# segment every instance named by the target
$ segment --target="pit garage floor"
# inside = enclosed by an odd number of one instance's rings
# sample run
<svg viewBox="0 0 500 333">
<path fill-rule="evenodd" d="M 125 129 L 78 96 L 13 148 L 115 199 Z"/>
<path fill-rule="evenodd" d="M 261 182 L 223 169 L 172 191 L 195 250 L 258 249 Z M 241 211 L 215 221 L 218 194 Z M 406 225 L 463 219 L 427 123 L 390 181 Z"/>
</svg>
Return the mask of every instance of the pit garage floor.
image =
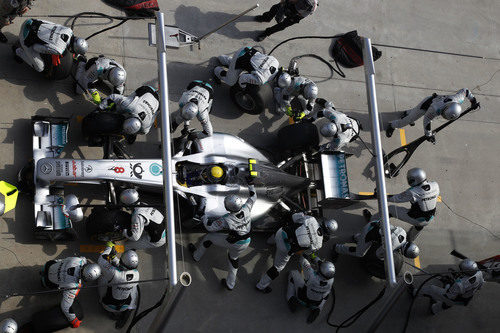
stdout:
<svg viewBox="0 0 500 333">
<path fill-rule="evenodd" d="M 500 54 L 500 3 L 494 0 L 454 1 L 367 0 L 361 3 L 322 0 L 316 13 L 300 23 L 257 44 L 265 50 L 290 37 L 306 35 L 332 35 L 356 29 L 375 43 L 433 50 L 483 57 L 487 59 L 382 47 L 383 56 L 375 63 L 378 101 L 383 126 L 433 92 L 444 94 L 466 87 L 474 91 L 483 108 L 468 115 L 438 135 L 436 145 L 424 142 L 403 170 L 401 176 L 387 181 L 389 193 L 398 193 L 406 188 L 404 173 L 411 167 L 421 167 L 440 185 L 443 202 L 438 204 L 436 220 L 423 231 L 417 242 L 421 250 L 418 265 L 432 272 L 443 271 L 459 262 L 448 253 L 454 248 L 473 258 L 482 259 L 498 254 L 500 240 L 484 229 L 457 216 L 462 215 L 500 235 L 499 217 L 499 154 Z M 266 296 L 256 292 L 253 286 L 271 263 L 273 250 L 265 244 L 266 235 L 255 235 L 249 252 L 242 256 L 237 285 L 233 292 L 224 291 L 218 282 L 225 275 L 226 255 L 216 248 L 210 249 L 200 264 L 194 264 L 187 253 L 187 242 L 198 240 L 199 234 L 178 235 L 178 270 L 191 272 L 193 283 L 185 292 L 170 320 L 167 330 L 174 332 L 227 332 L 332 331 L 325 321 L 331 300 L 315 323 L 307 326 L 305 309 L 292 316 L 285 303 L 286 273 L 273 282 L 274 291 Z M 30 117 L 34 115 L 71 116 L 70 141 L 62 156 L 100 158 L 100 149 L 86 147 L 81 137 L 79 119 L 94 109 L 90 102 L 75 95 L 73 79 L 49 83 L 26 66 L 15 63 L 11 54 L 10 44 L 14 43 L 23 19 L 19 18 L 4 30 L 10 43 L 0 47 L 0 95 L 2 103 L 0 110 L 0 179 L 13 182 L 17 172 L 31 157 Z M 82 254 L 96 260 L 98 254 L 90 241 L 85 238 L 83 225 L 75 226 L 81 238 L 77 242 L 57 244 L 33 240 L 32 204 L 28 197 L 20 197 L 17 208 L 3 217 L 0 223 L 0 295 L 40 291 L 38 271 L 50 259 Z M 246 16 L 207 38 L 199 49 L 186 47 L 168 52 L 169 103 L 174 112 L 183 89 L 193 79 L 209 79 L 217 55 L 232 52 L 244 45 L 257 45 L 252 39 L 265 25 L 251 21 L 253 16 Z M 416 301 L 407 332 L 494 332 L 500 324 L 498 313 L 500 290 L 497 284 L 487 283 L 467 307 L 455 307 L 436 316 L 429 315 L 428 300 L 420 298 Z M 90 40 L 90 56 L 102 54 L 113 57 L 124 65 L 128 72 L 127 93 L 144 84 L 157 86 L 156 49 L 147 46 L 147 20 L 129 22 Z M 328 68 L 315 60 L 303 59 L 300 63 L 301 73 L 319 83 L 320 96 L 334 101 L 337 108 L 360 120 L 364 128 L 361 137 L 370 144 L 369 124 L 363 72 L 361 68 L 346 70 L 347 78 L 331 77 Z M 287 123 L 286 119 L 267 112 L 258 116 L 243 114 L 230 102 L 228 87 L 218 85 L 211 117 L 215 130 L 237 135 L 258 147 L 264 147 L 274 140 L 277 129 Z M 159 0 L 167 22 L 199 36 L 254 4 L 243 0 L 224 1 L 207 0 Z M 340 257 L 335 282 L 337 298 L 332 321 L 339 323 L 374 298 L 385 283 L 366 274 L 356 259 Z M 347 150 L 355 155 L 348 159 L 351 192 L 373 192 L 375 181 L 370 153 L 357 140 Z M 23 324 L 36 311 L 58 304 L 58 294 L 0 298 L 0 320 L 10 315 Z M 45 0 L 37 2 L 30 15 L 70 15 L 89 10 L 121 16 L 121 12 L 97 0 L 75 1 Z M 114 331 L 114 327 L 98 304 L 95 289 L 82 291 L 79 297 L 87 313 L 80 332 Z M 334 243 L 346 240 L 363 225 L 362 204 L 339 211 L 328 211 L 329 215 L 338 219 L 340 226 L 338 237 L 323 248 L 322 253 L 327 259 Z M 283 45 L 274 54 L 285 67 L 292 56 L 313 53 L 328 58 L 329 40 L 302 40 Z M 141 279 L 166 277 L 165 249 L 139 250 Z M 404 294 L 379 328 L 378 332 L 401 332 L 411 298 Z M 132 146 L 137 157 L 159 158 L 160 129 L 155 129 Z M 423 128 L 419 120 L 415 127 L 410 127 L 388 139 L 383 136 L 384 151 L 388 152 L 420 136 Z M 141 310 L 157 302 L 167 282 L 143 284 Z M 75 27 L 76 35 L 85 37 L 102 28 L 109 21 L 81 19 Z M 96 187 L 67 186 L 66 191 L 76 193 L 85 204 L 103 195 Z M 346 332 L 365 332 L 377 311 L 376 305 Z M 146 333 L 155 311 L 132 330 Z M 252 15 L 261 13 L 276 1 L 262 0 Z M 298 266 L 294 258 L 283 273 Z M 52 18 L 54 22 L 65 23 L 65 18 Z M 435 128 L 443 121 L 439 119 L 433 122 Z M 375 210 L 375 201 L 367 203 Z"/>
</svg>

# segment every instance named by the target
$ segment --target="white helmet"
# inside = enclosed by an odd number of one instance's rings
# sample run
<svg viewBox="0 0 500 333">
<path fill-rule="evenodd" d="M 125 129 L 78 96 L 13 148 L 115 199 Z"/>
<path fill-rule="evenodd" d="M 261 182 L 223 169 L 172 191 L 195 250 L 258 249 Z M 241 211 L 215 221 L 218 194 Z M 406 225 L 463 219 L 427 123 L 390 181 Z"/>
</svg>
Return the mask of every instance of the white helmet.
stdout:
<svg viewBox="0 0 500 333">
<path fill-rule="evenodd" d="M 411 242 L 408 242 L 404 245 L 403 250 L 403 255 L 408 258 L 413 259 L 417 258 L 419 255 L 420 251 L 417 245 Z"/>
<path fill-rule="evenodd" d="M 459 265 L 460 270 L 468 275 L 473 275 L 477 272 L 478 268 L 478 267 L 477 263 L 472 260 L 467 258 L 467 259 L 462 260 Z"/>
<path fill-rule="evenodd" d="M 318 88 L 316 84 L 312 82 L 309 82 L 311 83 L 306 84 L 303 90 L 303 94 L 304 98 L 308 99 L 308 100 L 312 99 L 316 99 L 318 94 Z"/>
<path fill-rule="evenodd" d="M 323 222 L 323 228 L 327 235 L 332 236 L 338 229 L 338 224 L 335 219 L 325 219 Z"/>
<path fill-rule="evenodd" d="M 85 281 L 92 281 L 96 280 L 100 277 L 101 273 L 101 268 L 98 264 L 92 263 L 88 263 L 90 264 L 85 264 L 82 271 L 82 276 Z"/>
<path fill-rule="evenodd" d="M 335 267 L 333 263 L 328 261 L 325 261 L 320 264 L 319 270 L 321 275 L 327 279 L 330 279 L 334 277 L 335 273 Z"/>
<path fill-rule="evenodd" d="M 335 136 L 338 130 L 338 129 L 335 123 L 330 122 L 323 125 L 320 130 L 321 135 L 325 137 L 331 137 Z"/>
<path fill-rule="evenodd" d="M 126 189 L 120 193 L 120 200 L 123 204 L 128 205 L 132 205 L 138 201 L 139 199 L 139 194 L 137 190 L 133 189 Z"/>
<path fill-rule="evenodd" d="M 119 67 L 114 67 L 109 71 L 108 76 L 108 80 L 114 87 L 119 86 L 124 84 L 126 80 L 126 72 L 123 68 Z"/>
<path fill-rule="evenodd" d="M 88 45 L 87 41 L 83 38 L 75 38 L 73 42 L 73 50 L 75 54 L 79 54 L 84 55 L 88 50 Z"/>
<path fill-rule="evenodd" d="M 188 103 L 182 107 L 181 114 L 182 118 L 186 121 L 192 120 L 198 113 L 199 111 L 198 105 L 197 104 L 193 102 L 190 102 Z"/>
<path fill-rule="evenodd" d="M 291 85 L 292 80 L 291 75 L 285 72 L 281 74 L 278 79 L 278 86 L 281 88 L 285 88 Z"/>
<path fill-rule="evenodd" d="M 128 269 L 135 269 L 138 267 L 139 259 L 137 254 L 136 251 L 132 250 L 126 250 L 122 255 L 120 259 L 120 261 L 121 265 Z"/>
<path fill-rule="evenodd" d="M 422 183 L 428 179 L 424 170 L 420 168 L 413 168 L 407 171 L 407 180 L 409 185 L 412 186 L 416 186 Z"/>
<path fill-rule="evenodd" d="M 137 118 L 135 117 L 131 117 L 127 119 L 126 119 L 123 124 L 123 130 L 125 134 L 129 134 L 130 135 L 135 134 L 141 129 L 142 125 L 141 121 Z"/>
<path fill-rule="evenodd" d="M 243 205 L 243 200 L 238 195 L 232 194 L 227 196 L 226 196 L 224 200 L 224 205 L 226 209 L 227 210 L 231 212 L 236 212 L 240 211 Z"/>
<path fill-rule="evenodd" d="M 453 120 L 458 118 L 462 112 L 462 110 L 461 105 L 455 102 L 452 102 L 447 105 L 443 111 L 442 114 L 443 117 L 448 120 Z"/>
<path fill-rule="evenodd" d="M 0 333 L 16 333 L 18 330 L 18 325 L 16 321 L 15 320 L 11 318 L 7 318 L 0 322 Z"/>
</svg>

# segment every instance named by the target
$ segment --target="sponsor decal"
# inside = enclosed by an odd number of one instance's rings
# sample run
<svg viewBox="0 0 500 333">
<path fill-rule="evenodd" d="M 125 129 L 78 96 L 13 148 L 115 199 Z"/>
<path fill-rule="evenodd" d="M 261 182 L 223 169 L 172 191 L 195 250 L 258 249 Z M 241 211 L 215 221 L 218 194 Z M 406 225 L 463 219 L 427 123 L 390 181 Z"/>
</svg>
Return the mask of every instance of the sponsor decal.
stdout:
<svg viewBox="0 0 500 333">
<path fill-rule="evenodd" d="M 130 164 L 131 171 L 130 173 L 130 177 L 132 177 L 134 176 L 139 179 L 142 179 L 142 174 L 144 171 L 143 167 L 142 169 L 141 163 L 140 163 L 133 164 L 135 165 Z"/>
<path fill-rule="evenodd" d="M 74 160 L 72 160 L 72 173 L 75 178 L 77 177 L 77 168 L 76 161 Z"/>
<path fill-rule="evenodd" d="M 66 160 L 64 168 L 65 172 L 65 175 L 67 176 L 71 175 L 70 174 L 69 162 L 67 161 Z"/>
<path fill-rule="evenodd" d="M 86 173 L 90 173 L 94 170 L 93 169 L 91 165 L 87 165 L 84 169 Z"/>
<path fill-rule="evenodd" d="M 338 177 L 339 190 L 342 198 L 348 198 L 349 196 L 349 191 L 348 178 L 346 166 L 345 159 L 344 155 L 339 154 L 334 156 L 336 156 L 336 157 L 338 172 Z"/>
<path fill-rule="evenodd" d="M 150 173 L 154 176 L 158 176 L 162 175 L 162 166 L 160 164 L 156 163 L 152 163 L 149 168 Z"/>
<path fill-rule="evenodd" d="M 40 170 L 41 172 L 45 174 L 49 174 L 51 173 L 53 169 L 52 165 L 48 163 L 45 163 L 41 165 Z"/>
<path fill-rule="evenodd" d="M 61 176 L 62 174 L 62 162 L 58 161 L 56 161 L 56 176 Z"/>
<path fill-rule="evenodd" d="M 113 167 L 107 170 L 114 171 L 116 173 L 120 174 L 125 172 L 125 169 L 122 167 Z"/>
</svg>

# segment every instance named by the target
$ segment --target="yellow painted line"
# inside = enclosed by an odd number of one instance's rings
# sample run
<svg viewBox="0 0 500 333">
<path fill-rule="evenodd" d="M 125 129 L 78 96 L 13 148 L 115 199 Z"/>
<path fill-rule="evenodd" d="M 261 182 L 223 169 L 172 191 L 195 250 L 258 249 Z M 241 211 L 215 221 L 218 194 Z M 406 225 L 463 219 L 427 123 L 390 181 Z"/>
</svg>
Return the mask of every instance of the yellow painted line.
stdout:
<svg viewBox="0 0 500 333">
<path fill-rule="evenodd" d="M 438 202 L 442 202 L 442 200 L 441 196 L 438 196 L 437 200 Z"/>
<path fill-rule="evenodd" d="M 421 268 L 421 265 L 419 256 L 414 259 L 414 263 L 416 267 Z"/>
<path fill-rule="evenodd" d="M 399 129 L 401 144 L 401 146 L 405 146 L 407 144 L 406 141 L 405 130 L 403 129 Z"/>
<path fill-rule="evenodd" d="M 82 122 L 84 117 L 79 115 L 77 115 L 76 118 L 77 122 L 81 123 Z"/>
<path fill-rule="evenodd" d="M 83 253 L 99 253 L 103 251 L 106 247 L 105 245 L 80 245 L 80 252 Z M 123 253 L 124 251 L 124 246 L 122 245 L 115 245 L 115 250 L 119 253 Z"/>
</svg>

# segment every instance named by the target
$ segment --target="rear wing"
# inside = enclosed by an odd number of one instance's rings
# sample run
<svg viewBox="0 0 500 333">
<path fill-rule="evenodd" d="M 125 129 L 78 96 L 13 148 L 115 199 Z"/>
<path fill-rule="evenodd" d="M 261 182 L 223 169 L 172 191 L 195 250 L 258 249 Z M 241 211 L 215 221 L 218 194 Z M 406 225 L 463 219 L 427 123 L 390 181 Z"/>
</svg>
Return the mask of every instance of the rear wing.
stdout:
<svg viewBox="0 0 500 333">
<path fill-rule="evenodd" d="M 319 202 L 322 208 L 337 209 L 343 208 L 351 205 L 361 200 L 376 199 L 376 195 L 363 195 L 352 193 L 350 192 L 348 174 L 347 170 L 346 155 L 344 152 L 334 151 L 323 151 L 320 156 L 324 194 L 324 199 Z"/>
</svg>

